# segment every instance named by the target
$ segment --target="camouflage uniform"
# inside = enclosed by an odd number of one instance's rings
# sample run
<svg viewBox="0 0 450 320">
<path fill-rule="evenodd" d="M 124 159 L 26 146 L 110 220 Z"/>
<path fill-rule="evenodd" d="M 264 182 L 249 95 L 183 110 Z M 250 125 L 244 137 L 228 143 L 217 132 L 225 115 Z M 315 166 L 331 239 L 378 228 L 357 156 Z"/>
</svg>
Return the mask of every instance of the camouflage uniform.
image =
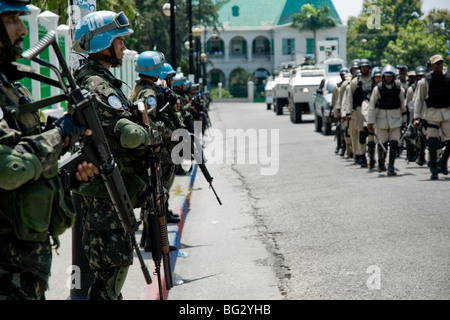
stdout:
<svg viewBox="0 0 450 320">
<path fill-rule="evenodd" d="M 6 81 L 6 76 L 1 75 L 0 106 L 0 266 L 0 299 L 45 299 L 45 291 L 48 286 L 52 260 L 52 246 L 50 236 L 54 238 L 54 243 L 58 243 L 57 236 L 73 225 L 75 213 L 69 191 L 64 189 L 61 179 L 57 174 L 57 162 L 62 152 L 63 146 L 62 136 L 56 128 L 43 132 L 40 121 L 40 113 L 36 112 L 21 114 L 13 113 L 7 106 L 18 106 L 31 97 L 26 89 L 18 83 L 13 85 Z M 9 166 L 15 167 L 20 166 L 23 172 L 12 177 L 5 177 L 5 172 Z M 34 178 L 24 178 L 21 182 L 22 175 L 32 169 L 26 159 L 32 159 L 35 170 Z M 55 220 L 62 215 L 68 219 L 58 225 Z"/>
<path fill-rule="evenodd" d="M 133 261 L 133 248 L 130 236 L 123 227 L 105 186 L 101 178 L 97 177 L 79 192 L 83 197 L 82 209 L 84 216 L 84 226 L 83 241 L 88 257 L 90 267 L 94 272 L 98 280 L 91 289 L 91 299 L 110 299 L 121 298 L 120 291 L 116 291 L 117 297 L 108 295 L 115 286 L 109 281 L 113 278 L 120 277 L 123 282 L 128 267 Z M 112 152 L 121 172 L 122 177 L 127 188 L 131 185 L 138 194 L 137 201 L 133 201 L 136 197 L 128 190 L 131 199 L 135 208 L 140 207 L 143 193 L 148 183 L 144 163 L 146 152 L 143 148 L 127 149 L 121 146 L 117 134 L 114 129 L 118 121 L 123 118 L 133 121 L 131 110 L 132 104 L 121 91 L 121 81 L 115 78 L 112 73 L 93 59 L 88 59 L 86 64 L 74 73 L 78 85 L 85 88 L 95 96 L 97 101 L 97 112 Z M 146 126 L 152 144 L 159 142 L 159 135 Z M 93 288 L 95 288 L 96 296 L 92 294 Z M 140 183 L 136 186 L 135 181 Z"/>
<path fill-rule="evenodd" d="M 153 82 L 146 79 L 138 79 L 136 82 L 136 86 L 134 87 L 130 96 L 130 100 L 133 102 L 143 99 L 147 106 L 149 117 L 149 122 L 151 127 L 159 132 L 163 139 L 163 143 L 161 147 L 160 155 L 160 159 L 162 166 L 162 175 L 164 188 L 169 191 L 174 181 L 176 167 L 171 158 L 171 151 L 178 141 L 171 141 L 172 133 L 176 128 L 166 112 L 161 113 L 158 110 L 162 108 L 166 103 L 166 99 L 160 86 Z"/>
</svg>

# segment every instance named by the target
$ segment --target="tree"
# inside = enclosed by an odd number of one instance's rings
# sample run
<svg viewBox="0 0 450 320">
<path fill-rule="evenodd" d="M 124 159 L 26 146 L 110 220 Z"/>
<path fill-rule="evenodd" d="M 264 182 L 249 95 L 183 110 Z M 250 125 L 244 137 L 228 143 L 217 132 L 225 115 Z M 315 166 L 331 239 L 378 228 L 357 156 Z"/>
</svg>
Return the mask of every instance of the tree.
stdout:
<svg viewBox="0 0 450 320">
<path fill-rule="evenodd" d="M 330 8 L 327 6 L 321 6 L 316 9 L 315 7 L 309 4 L 302 5 L 302 7 L 300 12 L 293 15 L 292 18 L 292 27 L 296 28 L 301 31 L 312 31 L 314 40 L 314 54 L 316 54 L 316 34 L 318 30 L 323 29 L 333 28 L 336 26 L 336 22 L 334 20 L 330 15 Z"/>
<path fill-rule="evenodd" d="M 424 21 L 416 20 L 411 20 L 408 24 L 406 28 L 400 28 L 397 39 L 389 42 L 384 54 L 385 62 L 393 65 L 398 64 L 407 65 L 411 71 L 412 70 L 421 65 L 425 66 L 429 58 L 430 57 L 435 54 L 441 54 L 444 58 L 446 57 L 445 53 L 448 49 L 445 44 L 446 39 L 445 35 L 439 35 L 434 32 L 431 32 Z"/>
<path fill-rule="evenodd" d="M 365 0 L 361 14 L 357 17 L 353 17 L 348 20 L 347 47 L 347 53 L 348 61 L 358 58 L 367 58 L 376 64 L 381 64 L 381 59 L 387 46 L 390 41 L 395 41 L 400 28 L 406 28 L 410 20 L 418 20 L 422 14 L 421 10 L 422 0 Z M 375 25 L 374 22 L 375 18 L 379 19 Z"/>
</svg>

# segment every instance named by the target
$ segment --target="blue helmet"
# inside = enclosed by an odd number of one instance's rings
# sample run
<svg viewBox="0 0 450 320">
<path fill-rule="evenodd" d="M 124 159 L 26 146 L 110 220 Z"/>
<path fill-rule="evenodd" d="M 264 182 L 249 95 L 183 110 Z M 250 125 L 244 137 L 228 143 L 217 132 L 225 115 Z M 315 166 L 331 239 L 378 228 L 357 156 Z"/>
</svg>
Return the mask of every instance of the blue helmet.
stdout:
<svg viewBox="0 0 450 320">
<path fill-rule="evenodd" d="M 160 79 L 164 80 L 165 79 L 166 79 L 168 75 L 171 75 L 176 74 L 172 67 L 169 63 L 164 63 L 161 69 Z"/>
<path fill-rule="evenodd" d="M 186 81 L 185 90 L 187 90 L 193 85 L 191 81 L 188 80 Z"/>
<path fill-rule="evenodd" d="M 26 6 L 31 3 L 31 0 L 0 0 L 0 13 L 11 11 L 15 12 L 19 12 L 19 15 L 26 15 L 31 14 L 31 10 Z"/>
<path fill-rule="evenodd" d="M 129 21 L 123 11 L 117 13 L 110 11 L 99 11 L 86 14 L 77 24 L 75 28 L 75 33 L 73 45 L 73 49 L 78 52 L 91 54 L 101 51 L 110 47 L 114 39 L 118 37 L 132 34 L 134 30 L 128 29 Z"/>
<path fill-rule="evenodd" d="M 186 81 L 186 79 L 182 73 L 178 73 L 180 74 L 176 74 L 173 79 L 174 79 L 173 87 L 174 85 L 174 87 L 183 85 Z"/>
<path fill-rule="evenodd" d="M 135 71 L 141 74 L 153 77 L 159 77 L 162 71 L 162 67 L 165 62 L 165 57 L 163 53 L 155 51 L 145 51 L 140 53 L 135 63 Z"/>
</svg>

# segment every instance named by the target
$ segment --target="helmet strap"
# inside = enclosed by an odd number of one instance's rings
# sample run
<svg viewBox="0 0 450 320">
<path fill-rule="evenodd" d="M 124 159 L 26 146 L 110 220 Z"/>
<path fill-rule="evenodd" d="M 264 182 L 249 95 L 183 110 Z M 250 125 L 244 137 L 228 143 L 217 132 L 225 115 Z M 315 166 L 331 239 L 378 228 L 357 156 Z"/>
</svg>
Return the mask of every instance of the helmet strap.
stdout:
<svg viewBox="0 0 450 320">
<path fill-rule="evenodd" d="M 97 60 L 105 61 L 106 62 L 111 64 L 111 67 L 118 67 L 122 65 L 122 59 L 118 59 L 116 56 L 114 49 L 111 45 L 108 49 L 112 56 L 104 54 L 99 52 L 90 54 L 91 57 Z"/>
</svg>

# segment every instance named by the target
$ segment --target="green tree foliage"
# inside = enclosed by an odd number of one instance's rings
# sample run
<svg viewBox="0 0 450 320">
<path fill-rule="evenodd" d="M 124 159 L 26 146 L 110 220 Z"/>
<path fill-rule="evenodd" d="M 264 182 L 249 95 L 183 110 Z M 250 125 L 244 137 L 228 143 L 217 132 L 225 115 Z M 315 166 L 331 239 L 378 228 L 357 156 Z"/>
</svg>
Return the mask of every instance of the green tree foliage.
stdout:
<svg viewBox="0 0 450 320">
<path fill-rule="evenodd" d="M 256 81 L 257 79 L 251 74 L 249 73 L 241 67 L 238 67 L 231 72 L 230 77 L 230 85 L 233 86 L 246 86 L 249 81 L 257 82 Z"/>
<path fill-rule="evenodd" d="M 400 28 L 397 39 L 389 42 L 384 53 L 385 63 L 406 65 L 413 70 L 420 65 L 425 65 L 430 56 L 439 53 L 445 58 L 446 47 L 445 43 L 446 37 L 437 33 L 431 31 L 426 25 L 425 21 L 415 20 L 411 20 L 405 28 Z"/>
<path fill-rule="evenodd" d="M 365 0 L 362 12 L 358 17 L 353 17 L 348 20 L 347 47 L 347 55 L 348 61 L 358 58 L 367 58 L 377 65 L 384 65 L 388 63 L 393 65 L 404 64 L 413 69 L 419 65 L 424 65 L 432 54 L 441 54 L 445 59 L 447 50 L 445 46 L 445 40 L 450 34 L 450 18 L 448 10 L 433 10 L 425 18 L 421 10 L 422 0 Z M 375 25 L 374 21 L 380 23 Z M 378 21 L 374 20 L 378 17 Z"/>
<path fill-rule="evenodd" d="M 300 12 L 293 15 L 292 18 L 292 27 L 296 28 L 301 31 L 312 31 L 314 39 L 314 53 L 316 53 L 316 34 L 317 30 L 324 29 L 333 28 L 336 26 L 336 22 L 334 20 L 330 15 L 330 8 L 327 6 L 320 6 L 316 9 L 313 5 L 306 4 L 302 6 L 302 7 Z"/>
<path fill-rule="evenodd" d="M 133 22 L 132 27 L 135 33 L 127 44 L 130 48 L 139 52 L 150 50 L 156 50 L 162 52 L 166 55 L 166 59 L 170 59 L 170 17 L 167 17 L 163 14 L 162 7 L 168 0 L 135 0 L 137 11 L 138 12 Z M 221 6 L 230 0 L 200 0 L 192 0 L 192 26 L 195 27 L 201 25 L 207 27 L 219 28 L 217 12 Z M 175 3 L 176 8 L 175 17 L 176 32 L 175 30 L 176 44 L 177 66 L 187 69 L 188 65 L 181 57 L 188 54 L 183 44 L 188 40 L 189 34 L 187 8 L 187 0 L 176 0 Z M 188 70 L 183 70 L 186 74 Z"/>
</svg>

